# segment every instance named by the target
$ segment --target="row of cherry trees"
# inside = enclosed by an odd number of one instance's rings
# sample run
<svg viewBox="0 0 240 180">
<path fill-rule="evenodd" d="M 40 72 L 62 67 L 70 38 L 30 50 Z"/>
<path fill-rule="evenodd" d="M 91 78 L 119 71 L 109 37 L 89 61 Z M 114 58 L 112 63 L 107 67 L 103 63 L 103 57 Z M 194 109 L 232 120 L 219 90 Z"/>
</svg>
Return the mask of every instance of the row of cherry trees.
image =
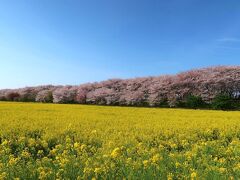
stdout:
<svg viewBox="0 0 240 180">
<path fill-rule="evenodd" d="M 199 96 L 206 102 L 211 102 L 216 95 L 223 93 L 231 96 L 236 99 L 240 97 L 240 66 L 236 66 L 226 67 L 222 66 L 220 67 L 213 67 L 193 70 L 177 74 L 178 75 L 170 75 L 155 77 L 139 78 L 123 80 L 119 79 L 113 79 L 97 83 L 90 83 L 77 86 L 54 86 L 50 85 L 46 86 L 29 87 L 18 89 L 0 90 L 0 100 L 17 101 L 27 101 L 31 102 L 35 101 L 40 102 L 69 103 L 89 104 L 110 105 L 146 106 L 159 106 L 162 104 L 166 103 L 174 107 L 178 102 L 183 101 L 190 95 Z"/>
</svg>

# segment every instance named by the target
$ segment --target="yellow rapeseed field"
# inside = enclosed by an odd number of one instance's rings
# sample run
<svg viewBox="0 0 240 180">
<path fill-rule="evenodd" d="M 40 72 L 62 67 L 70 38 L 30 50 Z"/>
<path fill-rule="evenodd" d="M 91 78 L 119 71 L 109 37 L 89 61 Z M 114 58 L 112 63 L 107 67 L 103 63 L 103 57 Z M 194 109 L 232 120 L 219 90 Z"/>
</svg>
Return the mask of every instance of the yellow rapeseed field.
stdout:
<svg viewBox="0 0 240 180">
<path fill-rule="evenodd" d="M 240 112 L 221 111 L 145 108 L 121 107 L 113 107 L 78 105 L 41 104 L 33 103 L 14 103 L 0 102 L 0 179 L 125 179 L 240 179 Z"/>
</svg>

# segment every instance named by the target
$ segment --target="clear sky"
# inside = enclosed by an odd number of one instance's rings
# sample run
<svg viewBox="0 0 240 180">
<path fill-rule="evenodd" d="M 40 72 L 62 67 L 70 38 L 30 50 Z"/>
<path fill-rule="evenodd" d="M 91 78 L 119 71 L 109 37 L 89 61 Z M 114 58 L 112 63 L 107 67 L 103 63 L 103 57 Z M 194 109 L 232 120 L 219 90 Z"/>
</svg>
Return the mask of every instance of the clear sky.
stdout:
<svg viewBox="0 0 240 180">
<path fill-rule="evenodd" d="M 240 65 L 240 0 L 234 0 L 107 0 L 1 0 L 0 7 L 0 88 L 10 88 L 46 84 L 77 84 L 103 80 L 111 78 L 125 78 L 177 73 L 188 69 L 216 65 Z"/>
</svg>

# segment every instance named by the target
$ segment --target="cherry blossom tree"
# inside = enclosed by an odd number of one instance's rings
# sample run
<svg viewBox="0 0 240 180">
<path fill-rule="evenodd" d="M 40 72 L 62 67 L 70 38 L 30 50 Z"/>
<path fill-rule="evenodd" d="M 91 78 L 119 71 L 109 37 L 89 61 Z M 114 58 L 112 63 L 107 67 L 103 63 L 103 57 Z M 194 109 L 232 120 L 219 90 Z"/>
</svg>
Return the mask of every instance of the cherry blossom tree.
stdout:
<svg viewBox="0 0 240 180">
<path fill-rule="evenodd" d="M 236 99 L 240 100 L 240 66 L 220 66 L 216 67 L 212 67 L 192 70 L 173 75 L 165 75 L 156 77 L 152 77 L 129 79 L 124 80 L 118 79 L 112 79 L 96 83 L 83 84 L 79 86 L 50 86 L 52 85 L 44 86 L 32 87 L 10 90 L 0 90 L 0 100 L 36 101 L 43 102 L 51 101 L 51 91 L 54 104 L 55 103 L 68 103 L 93 104 L 116 105 L 125 105 L 140 106 L 144 105 L 153 106 L 160 106 L 163 102 L 168 104 L 173 107 L 180 102 L 185 101 L 189 95 L 200 97 L 207 103 L 211 103 L 218 94 L 226 94 Z"/>
<path fill-rule="evenodd" d="M 53 94 L 51 90 L 43 90 L 39 92 L 38 93 L 36 97 L 36 102 L 41 102 L 48 103 L 53 102 Z"/>
<path fill-rule="evenodd" d="M 77 87 L 75 86 L 67 86 L 58 88 L 54 91 L 53 92 L 53 102 L 56 103 L 76 103 L 76 101 Z"/>
</svg>

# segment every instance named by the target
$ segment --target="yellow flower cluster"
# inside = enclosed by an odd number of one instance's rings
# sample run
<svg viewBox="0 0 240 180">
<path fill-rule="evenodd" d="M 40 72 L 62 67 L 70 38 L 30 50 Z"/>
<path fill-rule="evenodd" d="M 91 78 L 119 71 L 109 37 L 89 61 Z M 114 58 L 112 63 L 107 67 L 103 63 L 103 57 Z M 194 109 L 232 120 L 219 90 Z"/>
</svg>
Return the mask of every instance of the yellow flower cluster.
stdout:
<svg viewBox="0 0 240 180">
<path fill-rule="evenodd" d="M 0 179 L 79 179 L 193 179 L 240 179 L 240 128 L 239 124 L 240 112 L 208 111 L 196 110 L 141 108 L 91 106 L 20 103 L 0 103 Z"/>
</svg>

